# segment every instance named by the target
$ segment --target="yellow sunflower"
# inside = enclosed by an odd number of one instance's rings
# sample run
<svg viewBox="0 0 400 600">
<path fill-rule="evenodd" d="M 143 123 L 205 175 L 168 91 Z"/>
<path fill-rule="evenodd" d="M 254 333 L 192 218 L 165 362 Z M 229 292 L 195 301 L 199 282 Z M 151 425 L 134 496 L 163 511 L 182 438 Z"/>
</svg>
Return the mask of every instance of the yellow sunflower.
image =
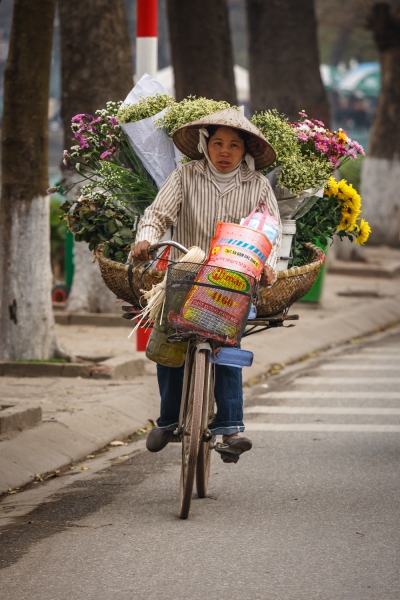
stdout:
<svg viewBox="0 0 400 600">
<path fill-rule="evenodd" d="M 338 192 L 338 184 L 334 178 L 330 176 L 327 186 L 325 190 L 325 195 L 329 197 L 334 196 L 336 196 Z"/>
<path fill-rule="evenodd" d="M 368 239 L 371 232 L 371 228 L 368 223 L 368 222 L 363 219 L 362 218 L 360 224 L 357 228 L 357 236 L 355 239 L 355 243 L 358 244 L 364 244 Z"/>
<path fill-rule="evenodd" d="M 347 199 L 345 200 L 342 208 L 342 212 L 350 215 L 353 225 L 355 225 L 358 219 L 361 212 L 361 199 L 356 197 L 352 199 Z"/>
<path fill-rule="evenodd" d="M 341 220 L 337 227 L 338 232 L 339 230 L 352 231 L 355 227 L 356 226 L 353 218 L 351 214 L 347 212 L 342 212 L 341 216 Z"/>
</svg>

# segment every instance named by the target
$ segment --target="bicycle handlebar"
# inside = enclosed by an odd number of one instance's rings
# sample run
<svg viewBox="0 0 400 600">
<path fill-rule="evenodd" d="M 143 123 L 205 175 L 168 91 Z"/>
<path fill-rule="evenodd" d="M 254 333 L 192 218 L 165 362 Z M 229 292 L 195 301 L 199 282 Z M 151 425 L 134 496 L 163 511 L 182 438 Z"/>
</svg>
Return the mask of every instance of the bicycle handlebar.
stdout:
<svg viewBox="0 0 400 600">
<path fill-rule="evenodd" d="M 185 254 L 187 254 L 189 250 L 182 245 L 174 241 L 170 240 L 165 240 L 167 241 L 162 241 L 152 245 L 148 247 L 147 251 L 151 256 L 153 252 L 164 246 L 171 246 L 176 248 Z"/>
</svg>

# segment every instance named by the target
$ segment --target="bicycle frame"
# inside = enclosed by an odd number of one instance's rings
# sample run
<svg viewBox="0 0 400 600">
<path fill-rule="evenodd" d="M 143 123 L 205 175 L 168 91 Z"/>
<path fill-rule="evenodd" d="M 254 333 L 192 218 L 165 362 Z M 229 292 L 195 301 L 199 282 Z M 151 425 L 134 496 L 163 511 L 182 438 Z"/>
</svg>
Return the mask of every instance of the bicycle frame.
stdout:
<svg viewBox="0 0 400 600">
<path fill-rule="evenodd" d="M 214 339 L 205 337 L 194 332 L 184 333 L 177 331 L 166 340 L 172 343 L 187 340 L 188 346 L 186 354 L 182 392 L 178 425 L 174 432 L 177 439 L 182 442 L 182 457 L 179 518 L 187 519 L 189 513 L 195 473 L 198 496 L 203 499 L 208 493 L 208 483 L 210 470 L 211 450 L 215 449 L 219 451 L 228 448 L 227 444 L 215 442 L 215 438 L 209 428 L 209 424 L 213 421 L 215 401 L 214 396 L 214 380 L 211 362 L 211 354 L 224 344 Z M 285 312 L 265 317 L 249 320 L 243 337 L 284 325 L 284 320 L 298 320 L 298 315 L 289 315 Z M 170 245 L 185 253 L 189 252 L 184 246 L 172 241 L 164 241 L 149 247 L 149 254 L 153 253 L 161 247 Z M 153 259 L 158 258 L 153 255 Z"/>
</svg>

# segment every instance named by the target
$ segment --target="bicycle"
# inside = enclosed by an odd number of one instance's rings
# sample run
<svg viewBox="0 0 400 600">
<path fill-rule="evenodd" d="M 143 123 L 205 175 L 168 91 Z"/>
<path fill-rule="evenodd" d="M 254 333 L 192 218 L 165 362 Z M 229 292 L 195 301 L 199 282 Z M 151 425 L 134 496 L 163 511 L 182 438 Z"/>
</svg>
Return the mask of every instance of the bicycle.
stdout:
<svg viewBox="0 0 400 600">
<path fill-rule="evenodd" d="M 218 357 L 224 344 L 211 333 L 174 329 L 167 338 L 170 343 L 188 341 L 185 363 L 183 386 L 178 426 L 174 432 L 176 441 L 182 442 L 182 457 L 178 516 L 182 519 L 187 519 L 190 509 L 195 478 L 198 498 L 207 498 L 210 472 L 211 456 L 212 449 L 222 454 L 228 445 L 217 441 L 209 429 L 209 425 L 213 420 L 215 406 L 212 363 L 218 363 Z M 179 295 L 178 306 L 183 304 L 192 286 L 206 285 L 194 281 L 196 274 L 206 265 L 195 265 L 198 269 L 188 270 L 188 276 L 179 268 L 179 280 L 170 282 L 175 263 L 168 267 L 166 290 L 166 307 L 172 294 Z M 275 327 L 282 326 L 285 320 L 297 320 L 299 316 L 280 313 L 269 317 L 246 319 L 242 338 Z M 164 241 L 148 247 L 148 252 L 155 259 L 154 253 L 161 247 L 172 246 L 184 253 L 189 251 L 175 241 Z M 256 302 L 257 285 L 251 299 L 254 307 Z M 189 268 L 194 263 L 185 263 L 185 268 Z"/>
</svg>

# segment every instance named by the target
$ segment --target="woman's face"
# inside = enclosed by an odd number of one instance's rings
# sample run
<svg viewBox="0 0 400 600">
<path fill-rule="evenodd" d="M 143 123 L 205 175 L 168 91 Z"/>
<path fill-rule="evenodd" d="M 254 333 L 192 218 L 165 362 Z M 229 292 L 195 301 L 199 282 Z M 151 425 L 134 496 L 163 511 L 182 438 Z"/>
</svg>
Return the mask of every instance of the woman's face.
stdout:
<svg viewBox="0 0 400 600">
<path fill-rule="evenodd" d="M 218 171 L 227 173 L 233 170 L 241 161 L 245 152 L 245 146 L 244 142 L 239 136 L 236 130 L 229 127 L 221 126 L 216 131 L 209 140 L 208 145 L 208 152 L 212 163 Z"/>
</svg>

